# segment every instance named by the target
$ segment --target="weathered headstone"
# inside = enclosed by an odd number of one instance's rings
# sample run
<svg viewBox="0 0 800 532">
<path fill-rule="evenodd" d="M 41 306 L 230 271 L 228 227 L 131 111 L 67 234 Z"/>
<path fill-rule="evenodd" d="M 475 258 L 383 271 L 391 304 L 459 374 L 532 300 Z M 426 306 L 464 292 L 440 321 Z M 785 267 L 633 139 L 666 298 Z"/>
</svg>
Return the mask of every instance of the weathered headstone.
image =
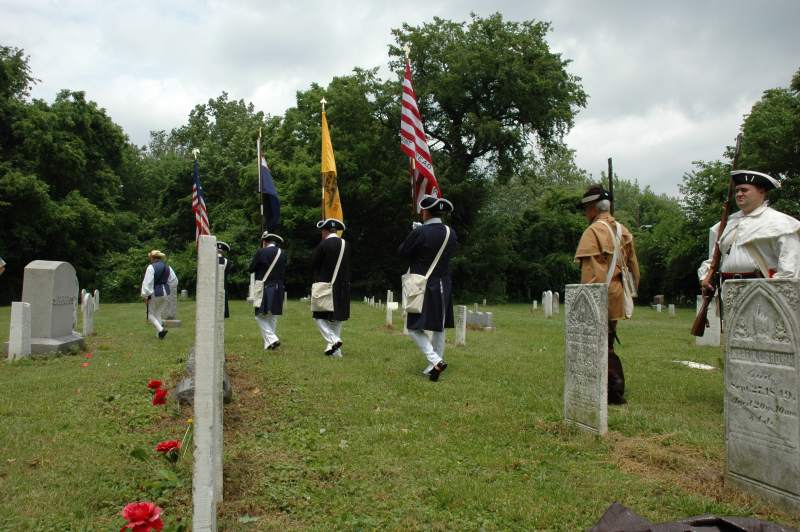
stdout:
<svg viewBox="0 0 800 532">
<path fill-rule="evenodd" d="M 163 325 L 167 328 L 178 328 L 182 326 L 182 321 L 177 318 L 177 308 L 178 294 L 177 287 L 170 287 L 170 294 L 166 295 L 166 304 L 163 313 Z"/>
<path fill-rule="evenodd" d="M 94 334 L 93 326 L 94 306 L 94 301 L 92 295 L 85 292 L 84 299 L 82 306 L 83 332 L 84 339 Z"/>
<path fill-rule="evenodd" d="M 180 293 L 180 298 L 184 300 L 188 299 L 188 290 L 184 289 L 182 289 Z"/>
<path fill-rule="evenodd" d="M 219 421 L 218 425 L 214 427 L 214 446 L 213 463 L 216 491 L 218 495 L 218 501 L 223 501 L 223 414 L 224 392 L 225 352 L 224 332 L 225 324 L 224 314 L 225 304 L 225 265 L 217 263 L 216 302 L 216 330 L 214 364 L 214 382 L 216 397 L 215 404 L 214 419 Z"/>
<path fill-rule="evenodd" d="M 463 305 L 456 306 L 455 319 L 455 345 L 465 345 L 466 335 L 467 313 L 467 307 Z"/>
<path fill-rule="evenodd" d="M 31 353 L 65 351 L 85 345 L 83 337 L 73 330 L 76 316 L 75 311 L 77 307 L 76 295 L 79 291 L 76 273 L 71 264 L 64 262 L 38 260 L 30 262 L 25 268 L 23 284 L 22 301 L 30 304 L 31 318 Z"/>
<path fill-rule="evenodd" d="M 217 406 L 222 382 L 216 371 L 219 365 L 215 358 L 219 356 L 217 343 L 218 311 L 217 278 L 219 274 L 216 247 L 216 236 L 202 235 L 199 242 L 196 298 L 197 302 L 195 336 L 195 371 L 193 479 L 193 531 L 216 531 L 216 510 L 221 497 L 217 482 L 218 477 L 215 467 L 220 463 L 216 454 L 222 451 L 217 446 L 217 432 L 222 430 L 221 410 Z"/>
<path fill-rule="evenodd" d="M 254 300 L 255 278 L 255 274 L 251 272 L 250 277 L 248 291 L 247 302 L 251 304 Z"/>
<path fill-rule="evenodd" d="M 798 416 L 800 401 L 800 280 L 729 280 L 723 284 L 726 321 L 725 404 L 726 478 L 734 484 L 774 501 L 795 513 L 800 512 L 800 424 Z"/>
<path fill-rule="evenodd" d="M 95 313 L 100 307 L 100 293 L 98 289 L 95 289 L 93 293 L 93 299 Z"/>
<path fill-rule="evenodd" d="M 29 303 L 23 302 L 12 302 L 8 348 L 8 360 L 11 361 L 22 358 L 31 356 L 31 307 Z"/>
<path fill-rule="evenodd" d="M 546 291 L 543 295 L 543 299 L 542 304 L 544 312 L 546 318 L 550 318 L 553 314 L 553 295 L 552 291 Z"/>
<path fill-rule="evenodd" d="M 656 304 L 656 311 L 657 313 L 661 313 L 662 311 L 662 306 L 659 302 L 659 304 Z"/>
<path fill-rule="evenodd" d="M 398 302 L 390 301 L 392 302 L 387 302 L 386 307 L 386 320 L 385 324 L 388 326 L 393 326 L 393 311 L 397 310 L 399 306 Z"/>
<path fill-rule="evenodd" d="M 675 309 L 675 305 L 673 304 L 669 304 L 668 307 L 669 316 L 671 317 L 675 317 L 676 314 Z"/>
<path fill-rule="evenodd" d="M 391 290 L 387 290 L 386 299 L 387 303 L 392 302 L 394 301 L 393 297 L 393 293 Z"/>
<path fill-rule="evenodd" d="M 286 291 L 284 291 L 284 311 L 288 303 L 288 292 Z"/>
<path fill-rule="evenodd" d="M 533 303 L 533 309 L 534 311 L 538 309 L 538 301 L 534 300 Z"/>
<path fill-rule="evenodd" d="M 475 304 L 474 302 L 474 307 L 473 312 L 477 313 L 478 311 L 479 313 L 479 306 L 477 302 Z"/>
<path fill-rule="evenodd" d="M 656 305 L 661 304 L 663 305 L 665 302 L 665 296 L 663 295 L 655 295 L 653 299 L 653 303 Z"/>
<path fill-rule="evenodd" d="M 560 295 L 557 291 L 552 294 L 552 314 L 559 315 L 560 313 Z"/>
<path fill-rule="evenodd" d="M 80 297 L 79 301 L 82 306 L 83 304 L 84 300 L 85 302 L 85 297 L 87 293 L 87 290 L 85 289 L 81 289 L 80 292 Z"/>
<path fill-rule="evenodd" d="M 482 329 L 491 331 L 495 330 L 493 323 L 493 312 L 477 312 L 467 311 L 466 324 L 481 328 Z"/>
<path fill-rule="evenodd" d="M 195 352 L 194 345 L 192 346 L 187 356 L 186 370 L 184 376 L 175 389 L 175 398 L 180 404 L 193 405 L 194 400 Z M 226 404 L 230 403 L 232 399 L 232 391 L 229 376 L 226 370 L 223 375 L 223 403 Z"/>
<path fill-rule="evenodd" d="M 487 305 L 487 301 L 484 297 L 482 305 L 485 307 Z"/>
<path fill-rule="evenodd" d="M 700 337 L 695 337 L 696 346 L 720 346 L 721 340 L 721 324 L 718 307 L 719 298 L 714 298 L 709 305 L 707 315 L 709 326 L 705 328 L 704 335 Z M 702 296 L 697 296 L 697 310 L 699 310 L 702 304 Z"/>
<path fill-rule="evenodd" d="M 575 284 L 566 286 L 565 353 L 564 412 L 565 420 L 585 430 L 604 435 L 607 431 L 607 378 L 608 356 L 607 345 L 608 321 L 607 317 L 608 301 L 607 286 L 599 282 L 598 284 Z"/>
</svg>

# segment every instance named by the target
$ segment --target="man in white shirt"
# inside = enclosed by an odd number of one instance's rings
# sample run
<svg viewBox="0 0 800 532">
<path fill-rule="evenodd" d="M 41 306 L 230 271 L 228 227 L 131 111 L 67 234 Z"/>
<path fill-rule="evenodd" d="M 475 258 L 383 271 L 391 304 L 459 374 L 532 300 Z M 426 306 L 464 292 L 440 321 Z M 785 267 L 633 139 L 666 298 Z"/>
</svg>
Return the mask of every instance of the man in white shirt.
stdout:
<svg viewBox="0 0 800 532">
<path fill-rule="evenodd" d="M 167 297 L 172 291 L 177 289 L 178 279 L 173 269 L 164 262 L 166 256 L 158 250 L 152 250 L 148 255 L 151 264 L 147 267 L 141 289 L 141 296 L 146 302 L 148 309 L 148 321 L 155 327 L 158 339 L 163 339 L 168 331 L 164 328 L 161 316 L 167 302 Z"/>
<path fill-rule="evenodd" d="M 798 278 L 800 274 L 800 222 L 794 218 L 768 207 L 767 194 L 770 190 L 781 187 L 780 181 L 766 174 L 748 170 L 738 170 L 731 173 L 735 186 L 735 199 L 739 211 L 729 216 L 728 222 L 719 240 L 721 253 L 720 280 L 755 278 Z M 719 227 L 719 222 L 711 228 L 710 243 L 710 257 L 701 264 L 698 273 L 702 288 L 706 291 L 714 291 L 713 283 L 704 281 L 710 266 Z"/>
</svg>

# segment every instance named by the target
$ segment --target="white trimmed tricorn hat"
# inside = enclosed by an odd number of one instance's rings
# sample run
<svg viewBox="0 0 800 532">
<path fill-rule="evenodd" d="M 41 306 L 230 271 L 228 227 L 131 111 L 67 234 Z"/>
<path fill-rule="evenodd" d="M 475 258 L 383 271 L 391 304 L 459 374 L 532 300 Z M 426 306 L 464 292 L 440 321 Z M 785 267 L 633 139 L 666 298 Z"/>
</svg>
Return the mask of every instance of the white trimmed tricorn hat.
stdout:
<svg viewBox="0 0 800 532">
<path fill-rule="evenodd" d="M 275 242 L 283 243 L 284 242 L 283 238 L 276 234 L 272 233 L 268 231 L 264 231 L 261 236 L 261 240 L 271 240 Z"/>
<path fill-rule="evenodd" d="M 346 229 L 345 224 L 341 221 L 337 219 L 333 218 L 329 218 L 317 222 L 316 227 L 321 230 L 326 229 L 330 231 L 342 231 Z"/>
<path fill-rule="evenodd" d="M 781 188 L 781 182 L 778 180 L 764 173 L 748 170 L 737 170 L 730 173 L 735 184 L 739 185 L 744 184 L 759 186 L 768 190 L 776 188 Z"/>
<path fill-rule="evenodd" d="M 452 212 L 454 208 L 453 204 L 449 200 L 431 195 L 425 194 L 419 202 L 419 208 L 423 210 L 427 210 L 432 213 L 439 213 Z"/>
<path fill-rule="evenodd" d="M 231 247 L 230 246 L 230 245 L 225 242 L 221 241 L 217 242 L 217 249 L 226 252 L 230 252 Z"/>
</svg>

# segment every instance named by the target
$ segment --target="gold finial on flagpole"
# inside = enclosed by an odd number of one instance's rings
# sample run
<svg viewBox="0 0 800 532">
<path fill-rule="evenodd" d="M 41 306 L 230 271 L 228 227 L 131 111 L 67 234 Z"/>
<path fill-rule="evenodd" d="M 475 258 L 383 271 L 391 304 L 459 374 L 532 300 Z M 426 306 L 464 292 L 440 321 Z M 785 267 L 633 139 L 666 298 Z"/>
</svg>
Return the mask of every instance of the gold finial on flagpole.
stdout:
<svg viewBox="0 0 800 532">
<path fill-rule="evenodd" d="M 325 112 L 325 105 L 328 103 L 326 99 L 323 97 L 320 101 L 322 107 L 322 111 Z"/>
<path fill-rule="evenodd" d="M 200 152 L 199 148 L 194 148 L 191 153 L 193 154 L 195 160 L 197 160 L 199 152 Z"/>
<path fill-rule="evenodd" d="M 411 47 L 410 43 L 406 43 L 403 48 L 405 55 L 406 61 L 409 61 L 410 55 Z"/>
</svg>

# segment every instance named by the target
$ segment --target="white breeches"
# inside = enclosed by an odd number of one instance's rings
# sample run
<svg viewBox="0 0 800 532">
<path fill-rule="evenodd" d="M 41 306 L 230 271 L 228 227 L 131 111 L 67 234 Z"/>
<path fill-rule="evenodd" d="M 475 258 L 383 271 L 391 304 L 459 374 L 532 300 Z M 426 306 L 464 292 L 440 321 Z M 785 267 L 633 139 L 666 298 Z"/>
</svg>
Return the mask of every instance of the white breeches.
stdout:
<svg viewBox="0 0 800 532">
<path fill-rule="evenodd" d="M 162 313 L 165 308 L 167 303 L 167 299 L 165 296 L 159 297 L 152 296 L 148 302 L 148 320 L 155 328 L 157 332 L 161 332 L 164 328 L 162 324 Z"/>
<path fill-rule="evenodd" d="M 270 314 L 267 315 L 259 314 L 254 317 L 259 326 L 264 342 L 264 347 L 266 349 L 270 345 L 280 341 L 276 333 L 277 323 L 278 316 Z"/>
<path fill-rule="evenodd" d="M 445 344 L 445 331 L 433 331 L 430 339 L 425 330 L 409 330 L 408 332 L 411 338 L 425 356 L 431 368 L 443 360 Z"/>
<path fill-rule="evenodd" d="M 318 319 L 314 319 L 318 327 L 322 336 L 326 343 L 326 351 L 332 348 L 334 344 L 341 341 L 341 334 L 343 322 L 341 321 L 331 321 L 323 319 Z M 335 354 L 341 354 L 341 349 L 339 349 Z"/>
</svg>

